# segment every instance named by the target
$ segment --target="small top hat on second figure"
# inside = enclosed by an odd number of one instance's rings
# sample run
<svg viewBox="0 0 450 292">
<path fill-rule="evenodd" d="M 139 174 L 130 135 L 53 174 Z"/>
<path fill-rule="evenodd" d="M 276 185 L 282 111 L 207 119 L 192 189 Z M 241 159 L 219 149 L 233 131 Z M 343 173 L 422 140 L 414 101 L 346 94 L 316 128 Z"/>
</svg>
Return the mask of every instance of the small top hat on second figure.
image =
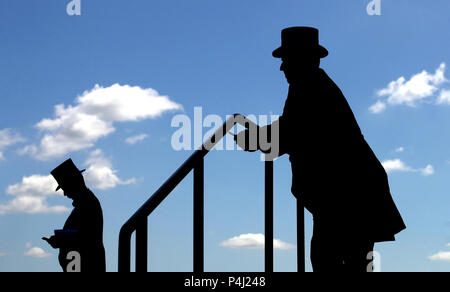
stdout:
<svg viewBox="0 0 450 292">
<path fill-rule="evenodd" d="M 79 170 L 71 159 L 68 159 L 53 170 L 51 172 L 52 175 L 58 183 L 57 191 L 62 188 L 66 186 L 73 186 L 84 182 L 82 174 L 85 170 Z"/>
<path fill-rule="evenodd" d="M 283 30 L 281 38 L 282 42 L 282 45 L 272 53 L 273 57 L 278 58 L 289 57 L 287 56 L 306 55 L 316 56 L 322 59 L 328 55 L 328 50 L 319 44 L 319 33 L 318 29 L 310 27 L 291 27 Z"/>
</svg>

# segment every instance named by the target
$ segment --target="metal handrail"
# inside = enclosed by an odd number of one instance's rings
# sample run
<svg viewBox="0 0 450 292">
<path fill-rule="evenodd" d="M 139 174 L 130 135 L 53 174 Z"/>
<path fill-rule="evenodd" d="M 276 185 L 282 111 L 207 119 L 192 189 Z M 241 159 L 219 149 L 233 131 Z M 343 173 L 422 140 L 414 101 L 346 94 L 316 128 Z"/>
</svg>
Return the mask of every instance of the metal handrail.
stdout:
<svg viewBox="0 0 450 292">
<path fill-rule="evenodd" d="M 204 227 L 204 158 L 209 152 L 237 123 L 249 128 L 258 126 L 240 114 L 235 114 L 228 119 L 215 133 L 178 168 L 175 172 L 137 211 L 121 228 L 119 236 L 119 244 L 118 267 L 119 272 L 130 272 L 131 246 L 131 236 L 136 230 L 136 272 L 147 272 L 148 232 L 148 217 L 177 186 L 193 169 L 194 171 L 194 272 L 204 272 L 204 239 L 203 241 Z M 265 264 L 266 273 L 273 271 L 273 161 L 266 156 L 265 169 Z M 299 271 L 304 271 L 304 255 L 302 262 L 299 255 Z M 303 229 L 304 224 L 300 222 L 300 216 L 298 216 L 298 233 Z M 301 218 L 303 221 L 303 212 Z"/>
</svg>

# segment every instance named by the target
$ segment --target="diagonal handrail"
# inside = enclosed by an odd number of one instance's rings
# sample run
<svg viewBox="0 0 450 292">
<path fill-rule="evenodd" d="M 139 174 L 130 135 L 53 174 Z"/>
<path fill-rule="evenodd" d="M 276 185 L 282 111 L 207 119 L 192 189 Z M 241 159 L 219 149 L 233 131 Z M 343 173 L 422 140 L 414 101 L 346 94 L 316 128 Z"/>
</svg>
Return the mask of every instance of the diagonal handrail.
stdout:
<svg viewBox="0 0 450 292">
<path fill-rule="evenodd" d="M 147 271 L 147 257 L 148 217 L 164 200 L 191 171 L 194 170 L 194 272 L 203 272 L 204 268 L 203 263 L 203 241 L 204 225 L 203 221 L 204 187 L 203 181 L 204 177 L 204 158 L 209 152 L 237 123 L 247 128 L 257 129 L 257 125 L 240 114 L 233 114 L 216 132 L 177 169 L 173 174 L 137 211 L 121 228 L 119 236 L 119 243 L 118 268 L 119 272 L 130 272 L 131 244 L 131 235 L 136 231 L 136 271 Z M 266 168 L 265 187 L 266 191 L 265 214 L 265 232 L 266 236 L 265 245 L 265 260 L 266 272 L 273 271 L 273 161 L 266 156 Z M 304 217 L 298 214 L 298 234 L 303 228 L 303 224 L 300 220 Z M 304 257 L 303 255 L 302 265 L 299 259 L 299 271 L 304 270 Z"/>
</svg>

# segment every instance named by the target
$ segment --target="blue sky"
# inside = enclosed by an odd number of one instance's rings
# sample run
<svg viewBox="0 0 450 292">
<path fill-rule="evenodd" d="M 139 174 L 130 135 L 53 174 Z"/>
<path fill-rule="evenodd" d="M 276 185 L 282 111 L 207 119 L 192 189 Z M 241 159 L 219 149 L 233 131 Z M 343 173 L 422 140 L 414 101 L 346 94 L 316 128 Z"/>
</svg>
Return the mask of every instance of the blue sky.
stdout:
<svg viewBox="0 0 450 292">
<path fill-rule="evenodd" d="M 48 176 L 52 169 L 70 156 L 81 167 L 87 168 L 87 181 L 102 203 L 105 223 L 104 236 L 108 271 L 117 271 L 117 241 L 120 227 L 193 151 L 173 151 L 171 138 L 176 129 L 171 126 L 172 118 L 179 113 L 192 117 L 196 106 L 202 107 L 204 116 L 214 114 L 222 117 L 234 113 L 262 115 L 281 114 L 288 87 L 279 69 L 280 61 L 271 57 L 271 51 L 280 44 L 280 30 L 288 26 L 305 25 L 320 28 L 320 41 L 331 53 L 321 64 L 346 95 L 367 140 L 388 171 L 393 196 L 408 228 L 399 235 L 396 242 L 377 244 L 383 271 L 450 271 L 450 199 L 448 195 L 450 170 L 450 90 L 448 67 L 450 61 L 448 29 L 450 2 L 443 0 L 382 0 L 382 16 L 370 16 L 365 12 L 369 0 L 339 1 L 324 0 L 306 1 L 231 0 L 223 1 L 174 1 L 170 0 L 98 1 L 82 0 L 82 16 L 68 16 L 65 9 L 70 0 L 50 1 L 3 0 L 0 4 L 0 225 L 0 271 L 59 271 L 56 252 L 39 239 L 62 227 L 71 207 L 70 201 L 49 191 L 54 183 Z M 205 267 L 207 271 L 263 271 L 263 250 L 256 248 L 229 248 L 230 239 L 245 234 L 257 244 L 258 234 L 263 233 L 263 164 L 258 155 L 234 151 L 212 151 L 205 160 Z M 149 270 L 154 271 L 190 271 L 192 266 L 192 180 L 190 175 L 149 219 Z M 286 243 L 287 248 L 275 250 L 276 271 L 295 271 L 296 251 L 289 246 L 296 245 L 295 222 L 295 202 L 290 192 L 290 166 L 286 156 L 275 162 L 275 237 Z M 307 254 L 312 226 L 311 217 L 307 215 Z M 126 139 L 134 137 L 135 143 L 127 143 Z"/>
</svg>

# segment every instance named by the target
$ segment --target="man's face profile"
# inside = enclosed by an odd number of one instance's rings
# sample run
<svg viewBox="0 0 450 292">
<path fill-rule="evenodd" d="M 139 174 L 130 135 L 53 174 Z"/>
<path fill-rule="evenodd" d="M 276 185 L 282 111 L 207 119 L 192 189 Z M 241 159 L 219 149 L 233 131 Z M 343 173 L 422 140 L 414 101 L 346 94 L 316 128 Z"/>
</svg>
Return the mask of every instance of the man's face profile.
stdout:
<svg viewBox="0 0 450 292">
<path fill-rule="evenodd" d="M 73 188 L 65 187 L 66 188 L 62 188 L 65 198 L 66 197 L 70 199 L 73 199 L 74 197 L 74 192 Z"/>
<path fill-rule="evenodd" d="M 281 57 L 282 63 L 280 67 L 280 71 L 283 71 L 288 82 L 290 83 L 296 80 L 300 79 L 309 73 L 313 70 L 318 68 L 320 64 L 320 58 L 316 56 L 312 55 L 304 54 L 299 54 L 297 55 L 289 55 Z"/>
</svg>

